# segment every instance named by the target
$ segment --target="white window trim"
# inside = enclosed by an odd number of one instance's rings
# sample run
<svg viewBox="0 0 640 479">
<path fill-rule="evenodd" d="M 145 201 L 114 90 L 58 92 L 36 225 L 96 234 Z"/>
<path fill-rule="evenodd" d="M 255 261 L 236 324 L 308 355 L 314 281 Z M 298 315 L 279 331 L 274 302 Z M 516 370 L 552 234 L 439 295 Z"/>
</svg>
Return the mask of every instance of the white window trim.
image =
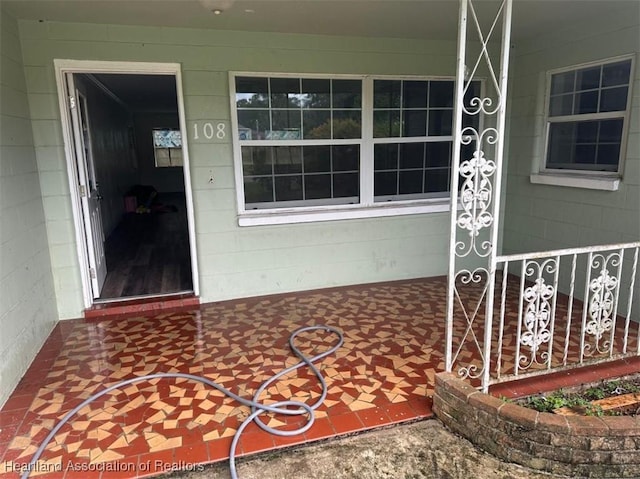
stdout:
<svg viewBox="0 0 640 479">
<path fill-rule="evenodd" d="M 628 135 L 633 101 L 633 85 L 635 81 L 635 66 L 636 54 L 627 54 L 551 70 L 547 71 L 545 78 L 545 86 L 543 94 L 543 147 L 540 158 L 534 170 L 530 175 L 530 183 L 538 184 L 610 191 L 618 190 L 623 176 L 627 150 Z M 619 62 L 625 60 L 631 60 L 630 74 L 626 110 L 622 112 L 615 112 L 549 117 L 549 105 L 552 75 L 587 67 Z M 576 122 L 578 115 L 580 120 L 587 120 L 595 118 L 623 118 L 623 127 L 617 172 L 610 172 L 546 168 L 549 137 L 550 123 L 572 120 Z"/>
<path fill-rule="evenodd" d="M 455 81 L 455 76 L 397 75 L 361 75 L 325 73 L 321 74 L 298 73 L 229 71 L 229 88 L 234 166 L 234 174 L 236 186 L 236 201 L 239 226 L 247 226 L 288 224 L 422 214 L 448 212 L 450 208 L 450 195 L 442 197 L 400 200 L 389 202 L 374 202 L 373 186 L 374 164 L 373 160 L 374 144 L 390 142 L 387 138 L 373 138 L 373 80 L 399 80 L 436 81 L 440 80 Z M 360 203 L 335 205 L 284 207 L 255 210 L 245 208 L 244 183 L 235 94 L 235 79 L 238 76 L 263 77 L 341 79 L 353 79 L 362 81 L 362 133 L 359 139 L 331 140 L 334 144 L 360 144 L 360 158 L 370 158 L 371 161 L 360 161 Z M 398 138 L 401 142 L 452 141 L 454 136 L 444 136 L 437 139 L 430 139 L 407 137 Z M 273 140 L 257 140 L 250 143 L 255 146 L 274 145 Z M 308 140 L 304 145 L 327 144 L 324 140 Z M 279 140 L 278 145 L 287 146 L 288 142 Z M 299 145 L 300 141 L 291 141 L 291 145 Z M 484 81 L 480 87 L 484 90 Z"/>
<path fill-rule="evenodd" d="M 576 170 L 574 174 L 566 174 L 562 175 L 554 173 L 547 173 L 531 174 L 530 179 L 531 183 L 536 184 L 571 187 L 597 190 L 612 191 L 617 191 L 621 181 L 619 177 L 597 177 L 579 174 L 584 172 Z"/>
</svg>

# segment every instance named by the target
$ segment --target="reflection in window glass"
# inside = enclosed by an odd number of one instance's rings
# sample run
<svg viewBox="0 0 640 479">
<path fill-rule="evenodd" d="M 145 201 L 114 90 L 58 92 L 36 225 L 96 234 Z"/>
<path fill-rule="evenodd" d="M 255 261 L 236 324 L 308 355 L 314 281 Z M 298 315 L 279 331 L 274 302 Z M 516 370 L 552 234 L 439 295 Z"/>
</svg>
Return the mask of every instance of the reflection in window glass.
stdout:
<svg viewBox="0 0 640 479">
<path fill-rule="evenodd" d="M 303 110 L 302 114 L 303 116 L 303 139 L 330 139 L 332 134 L 331 123 L 331 110 Z"/>
<path fill-rule="evenodd" d="M 551 75 L 551 84 L 549 102 L 549 116 L 558 116 L 594 113 L 613 111 L 620 111 L 626 109 L 631 60 L 608 65 L 585 68 L 569 72 L 564 72 Z"/>
<path fill-rule="evenodd" d="M 333 131 L 332 135 L 334 139 L 353 139 L 361 137 L 361 112 L 358 110 L 334 110 L 332 122 Z"/>
<path fill-rule="evenodd" d="M 359 172 L 360 150 L 359 145 L 311 145 L 309 146 L 242 146 L 243 170 L 246 208 L 252 209 L 295 206 L 299 204 L 324 204 L 328 201 L 334 204 L 357 203 L 359 199 Z"/>
<path fill-rule="evenodd" d="M 362 80 L 309 79 L 301 78 L 268 78 L 236 77 L 236 103 L 239 140 L 244 141 L 267 140 L 361 139 L 361 124 Z"/>
<path fill-rule="evenodd" d="M 374 138 L 379 138 L 441 136 L 448 136 L 452 134 L 454 91 L 454 80 L 448 80 L 412 81 L 406 80 L 374 80 Z M 473 96 L 479 96 L 479 82 L 473 82 L 467 90 L 466 97 L 467 105 Z M 471 116 L 465 116 L 465 126 L 471 126 L 475 124 Z"/>
<path fill-rule="evenodd" d="M 271 131 L 267 134 L 267 139 L 287 139 L 285 140 L 301 139 L 301 112 L 298 110 L 271 110 L 272 119 L 271 123 L 272 127 Z"/>
<path fill-rule="evenodd" d="M 547 166 L 556 169 L 571 169 L 597 171 L 617 171 L 618 158 L 622 134 L 623 120 L 618 118 L 613 120 L 598 120 L 582 122 L 562 122 L 550 124 L 549 141 L 547 156 Z"/>
<path fill-rule="evenodd" d="M 241 77 L 236 77 L 236 104 L 237 108 L 265 108 L 269 107 L 269 95 L 268 80 L 265 78 Z"/>
<path fill-rule="evenodd" d="M 301 104 L 300 80 L 293 78 L 275 78 L 271 80 L 271 108 L 299 108 Z"/>
<path fill-rule="evenodd" d="M 374 108 L 387 108 L 400 109 L 402 81 L 398 80 L 376 80 L 374 83 Z"/>
<path fill-rule="evenodd" d="M 252 110 L 238 110 L 237 114 L 238 120 L 239 135 L 241 140 L 261 140 L 267 138 L 271 131 L 269 110 Z"/>
<path fill-rule="evenodd" d="M 302 79 L 302 96 L 303 100 L 302 105 L 305 108 L 310 108 L 314 109 L 319 108 L 331 108 L 331 80 L 325 79 Z"/>
<path fill-rule="evenodd" d="M 374 201 L 389 201 L 422 197 L 440 197 L 448 195 L 451 166 L 452 140 L 439 142 L 423 142 L 376 144 L 374 150 Z"/>
<path fill-rule="evenodd" d="M 549 120 L 546 159 L 546 167 L 550 169 L 614 172 L 618 171 L 622 146 L 622 133 L 627 111 L 631 66 L 631 59 L 583 67 L 573 70 L 551 74 L 548 107 L 548 116 Z"/>
<path fill-rule="evenodd" d="M 401 125 L 400 118 L 400 110 L 376 110 L 374 113 L 374 138 L 383 138 L 396 137 L 400 136 L 400 129 Z"/>
<path fill-rule="evenodd" d="M 446 196 L 449 190 L 452 148 L 454 91 L 455 84 L 454 80 L 374 80 L 373 136 L 378 140 L 374 147 L 374 202 Z M 481 96 L 481 82 L 475 81 L 465 86 L 465 104 L 470 112 L 477 111 L 477 106 L 471 106 L 472 100 Z M 480 114 L 465 114 L 462 121 L 465 127 L 479 128 Z M 474 145 L 463 148 L 463 155 L 470 155 Z M 421 139 L 433 141 L 415 141 Z"/>
<path fill-rule="evenodd" d="M 264 209 L 360 203 L 361 181 L 371 181 L 375 202 L 447 197 L 451 174 L 452 136 L 455 83 L 453 79 L 377 79 L 369 80 L 340 78 L 268 77 L 236 77 L 235 78 L 237 131 L 241 153 L 246 209 Z M 471 109 L 472 99 L 481 95 L 480 81 L 465 86 L 465 104 Z M 464 114 L 463 126 L 479 128 L 481 114 Z M 363 81 L 372 81 L 372 97 L 364 101 L 370 110 L 363 112 Z M 373 176 L 368 180 L 361 178 L 361 161 L 373 162 Z M 363 118 L 373 118 L 372 138 L 363 138 Z M 373 158 L 360 158 L 364 141 L 373 141 Z M 576 96 L 574 75 L 572 86 L 564 95 L 569 96 L 571 110 Z M 474 145 L 463 147 L 463 155 L 467 155 Z M 569 88 L 557 82 L 560 90 Z"/>
</svg>

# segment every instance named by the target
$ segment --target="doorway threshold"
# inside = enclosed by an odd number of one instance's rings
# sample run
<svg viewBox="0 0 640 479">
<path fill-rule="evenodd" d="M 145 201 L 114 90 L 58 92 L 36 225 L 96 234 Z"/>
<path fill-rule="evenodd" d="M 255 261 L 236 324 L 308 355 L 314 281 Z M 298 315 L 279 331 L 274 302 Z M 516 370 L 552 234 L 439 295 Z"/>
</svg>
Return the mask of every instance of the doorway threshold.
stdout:
<svg viewBox="0 0 640 479">
<path fill-rule="evenodd" d="M 84 315 L 85 319 L 104 319 L 116 317 L 129 317 L 141 313 L 153 311 L 153 312 L 176 311 L 182 309 L 191 309 L 200 307 L 200 299 L 192 292 L 182 292 L 180 293 L 157 295 L 151 295 L 103 300 L 97 302 L 91 307 L 84 311 Z"/>
</svg>

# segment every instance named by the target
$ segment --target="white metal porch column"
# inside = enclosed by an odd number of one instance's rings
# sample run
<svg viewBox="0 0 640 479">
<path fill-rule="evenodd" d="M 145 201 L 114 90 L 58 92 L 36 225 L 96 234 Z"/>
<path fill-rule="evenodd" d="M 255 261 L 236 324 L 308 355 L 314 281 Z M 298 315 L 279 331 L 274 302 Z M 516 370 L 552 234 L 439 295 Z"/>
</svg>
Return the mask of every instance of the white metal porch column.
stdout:
<svg viewBox="0 0 640 479">
<path fill-rule="evenodd" d="M 458 51 L 455 102 L 454 140 L 451 190 L 451 210 L 445 356 L 445 366 L 448 373 L 456 368 L 460 378 L 481 379 L 483 390 L 488 390 L 496 264 L 501 184 L 503 165 L 504 134 L 511 23 L 512 0 L 495 1 L 495 15 L 488 25 L 482 23 L 471 0 L 460 0 Z M 480 95 L 471 97 L 470 88 L 474 80 L 484 80 Z M 491 56 L 495 55 L 499 49 L 499 65 L 497 71 Z M 501 30 L 501 43 L 494 42 L 494 33 Z M 466 37 L 468 32 L 478 37 L 471 40 Z M 481 2 L 485 14 L 487 2 Z"/>
</svg>

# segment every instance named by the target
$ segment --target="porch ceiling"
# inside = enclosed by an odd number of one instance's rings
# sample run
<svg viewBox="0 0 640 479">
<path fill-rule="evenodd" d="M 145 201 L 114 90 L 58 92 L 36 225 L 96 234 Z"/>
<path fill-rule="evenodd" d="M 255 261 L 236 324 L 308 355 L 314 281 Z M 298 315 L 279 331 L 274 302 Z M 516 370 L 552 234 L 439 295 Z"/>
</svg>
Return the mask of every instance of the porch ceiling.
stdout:
<svg viewBox="0 0 640 479">
<path fill-rule="evenodd" d="M 299 33 L 330 35 L 425 39 L 456 39 L 458 0 L 161 0 L 157 1 L 95 0 L 9 0 L 2 2 L 11 14 L 19 19 L 107 24 L 160 26 L 264 32 Z M 513 40 L 540 36 L 581 19 L 603 17 L 615 9 L 637 8 L 637 0 L 515 0 L 513 19 Z M 490 15 L 496 3 L 477 0 L 476 10 Z M 225 10 L 221 15 L 214 15 L 204 5 Z"/>
</svg>

